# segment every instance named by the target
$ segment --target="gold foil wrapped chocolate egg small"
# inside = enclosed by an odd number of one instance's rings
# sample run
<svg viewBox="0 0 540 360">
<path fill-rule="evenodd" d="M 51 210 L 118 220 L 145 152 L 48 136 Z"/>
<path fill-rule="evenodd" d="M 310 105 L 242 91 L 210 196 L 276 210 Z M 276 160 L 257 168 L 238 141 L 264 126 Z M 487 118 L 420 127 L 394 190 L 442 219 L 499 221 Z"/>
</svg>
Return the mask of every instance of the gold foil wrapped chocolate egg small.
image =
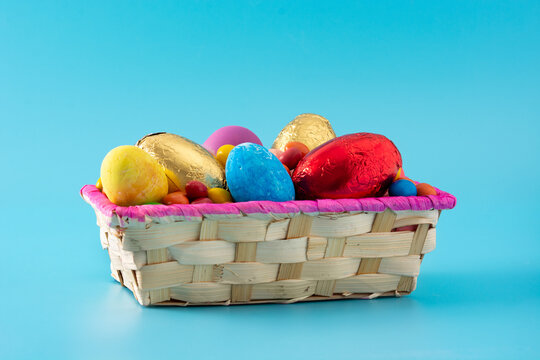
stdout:
<svg viewBox="0 0 540 360">
<path fill-rule="evenodd" d="M 178 135 L 163 132 L 148 135 L 139 140 L 136 145 L 148 153 L 154 158 L 166 169 L 165 172 L 169 181 L 169 188 L 174 185 L 182 191 L 185 187 L 186 183 L 192 180 L 197 180 L 203 183 L 210 188 L 225 188 L 225 174 L 223 169 L 213 156 L 205 149 L 200 145 L 188 139 Z"/>
<path fill-rule="evenodd" d="M 329 121 L 325 118 L 319 115 L 313 114 L 301 114 L 284 127 L 273 143 L 272 148 L 281 150 L 283 151 L 286 144 L 292 141 L 300 142 L 307 146 L 311 150 L 320 145 L 336 137 L 336 135 Z"/>
</svg>

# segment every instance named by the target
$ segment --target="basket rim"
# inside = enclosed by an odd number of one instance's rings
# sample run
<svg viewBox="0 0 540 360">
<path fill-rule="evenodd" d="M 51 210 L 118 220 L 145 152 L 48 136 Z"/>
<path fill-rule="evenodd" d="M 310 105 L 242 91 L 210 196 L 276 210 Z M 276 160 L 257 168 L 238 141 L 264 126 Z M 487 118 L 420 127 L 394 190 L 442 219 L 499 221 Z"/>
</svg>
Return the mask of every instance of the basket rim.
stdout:
<svg viewBox="0 0 540 360">
<path fill-rule="evenodd" d="M 302 213 L 308 214 L 327 213 L 360 212 L 382 212 L 388 209 L 396 211 L 404 211 L 408 210 L 419 211 L 453 209 L 456 204 L 456 198 L 451 194 L 435 188 L 438 195 L 420 196 L 405 196 L 349 199 L 292 200 L 284 202 L 262 201 L 256 201 L 219 204 L 188 204 L 120 206 L 113 203 L 94 185 L 86 185 L 79 191 L 85 201 L 102 214 L 109 217 L 117 215 L 123 218 L 136 219 L 143 222 L 149 217 L 167 217 L 171 216 L 194 217 L 199 217 L 207 215 L 237 215 L 262 214 L 287 214 L 291 216 Z"/>
</svg>

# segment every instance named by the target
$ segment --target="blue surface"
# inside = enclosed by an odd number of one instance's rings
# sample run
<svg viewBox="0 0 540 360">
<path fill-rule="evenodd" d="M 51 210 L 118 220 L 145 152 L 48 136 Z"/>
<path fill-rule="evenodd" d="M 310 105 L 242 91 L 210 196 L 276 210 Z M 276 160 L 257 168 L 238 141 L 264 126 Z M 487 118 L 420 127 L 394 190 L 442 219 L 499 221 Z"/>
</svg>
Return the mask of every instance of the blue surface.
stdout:
<svg viewBox="0 0 540 360">
<path fill-rule="evenodd" d="M 0 185 L 3 192 L 0 279 L 0 359 L 103 359 L 236 358 L 309 358 L 313 359 L 404 358 L 453 359 L 540 358 L 540 279 L 538 221 L 539 202 L 540 38 L 540 4 L 534 1 L 342 2 L 336 7 L 330 2 L 151 2 L 11 2 L 0 2 L 0 111 L 3 157 Z M 145 134 L 158 131 L 174 132 L 200 142 L 222 125 L 242 125 L 256 132 L 267 147 L 287 122 L 303 111 L 325 115 L 339 134 L 363 131 L 382 133 L 394 141 L 403 154 L 406 175 L 456 194 L 458 207 L 443 214 L 439 223 L 437 250 L 425 257 L 416 293 L 398 299 L 216 308 L 144 309 L 109 277 L 107 252 L 101 250 L 93 212 L 77 194 L 82 185 L 96 181 L 101 160 L 112 147 L 132 143 Z"/>
</svg>

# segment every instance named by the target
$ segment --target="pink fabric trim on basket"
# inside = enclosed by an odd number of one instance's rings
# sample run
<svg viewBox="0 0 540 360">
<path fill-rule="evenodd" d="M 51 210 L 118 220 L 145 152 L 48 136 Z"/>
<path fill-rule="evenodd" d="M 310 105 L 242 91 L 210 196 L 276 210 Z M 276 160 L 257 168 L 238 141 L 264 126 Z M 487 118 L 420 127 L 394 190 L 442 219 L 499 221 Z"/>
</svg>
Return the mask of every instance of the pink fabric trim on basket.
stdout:
<svg viewBox="0 0 540 360">
<path fill-rule="evenodd" d="M 438 210 L 451 209 L 456 205 L 456 198 L 452 195 L 436 188 L 437 195 L 433 196 L 387 197 L 352 199 L 340 199 L 336 200 L 326 199 L 312 201 L 308 200 L 283 202 L 261 201 L 244 202 L 225 204 L 166 205 L 144 205 L 124 207 L 113 204 L 104 194 L 93 185 L 85 185 L 81 190 L 81 195 L 86 201 L 103 214 L 110 217 L 115 214 L 121 217 L 125 217 L 144 222 L 146 217 L 157 217 L 174 216 L 197 217 L 206 215 L 243 214 L 267 213 L 280 214 L 311 213 L 337 213 L 349 211 L 359 211 L 382 212 L 387 208 L 397 211 L 410 210 L 416 210 L 421 211 L 434 209 Z"/>
</svg>

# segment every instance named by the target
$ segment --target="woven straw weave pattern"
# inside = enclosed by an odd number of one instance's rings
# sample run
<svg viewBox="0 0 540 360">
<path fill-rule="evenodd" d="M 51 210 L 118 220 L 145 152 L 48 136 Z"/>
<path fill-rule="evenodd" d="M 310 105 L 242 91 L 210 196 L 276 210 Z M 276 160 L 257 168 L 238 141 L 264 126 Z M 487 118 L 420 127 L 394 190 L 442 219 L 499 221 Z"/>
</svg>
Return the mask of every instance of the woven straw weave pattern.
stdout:
<svg viewBox="0 0 540 360">
<path fill-rule="evenodd" d="M 290 218 L 281 216 L 229 218 L 217 216 L 164 223 L 149 222 L 144 226 L 110 227 L 100 220 L 102 246 L 109 251 L 112 276 L 123 285 L 129 288 L 142 305 L 224 305 L 242 303 L 310 301 L 345 298 L 370 298 L 407 294 L 414 290 L 423 255 L 435 249 L 435 228 L 440 211 L 393 211 L 389 209 L 380 213 L 373 212 L 307 215 L 301 214 Z M 416 231 L 392 231 L 392 229 L 417 224 Z"/>
</svg>

